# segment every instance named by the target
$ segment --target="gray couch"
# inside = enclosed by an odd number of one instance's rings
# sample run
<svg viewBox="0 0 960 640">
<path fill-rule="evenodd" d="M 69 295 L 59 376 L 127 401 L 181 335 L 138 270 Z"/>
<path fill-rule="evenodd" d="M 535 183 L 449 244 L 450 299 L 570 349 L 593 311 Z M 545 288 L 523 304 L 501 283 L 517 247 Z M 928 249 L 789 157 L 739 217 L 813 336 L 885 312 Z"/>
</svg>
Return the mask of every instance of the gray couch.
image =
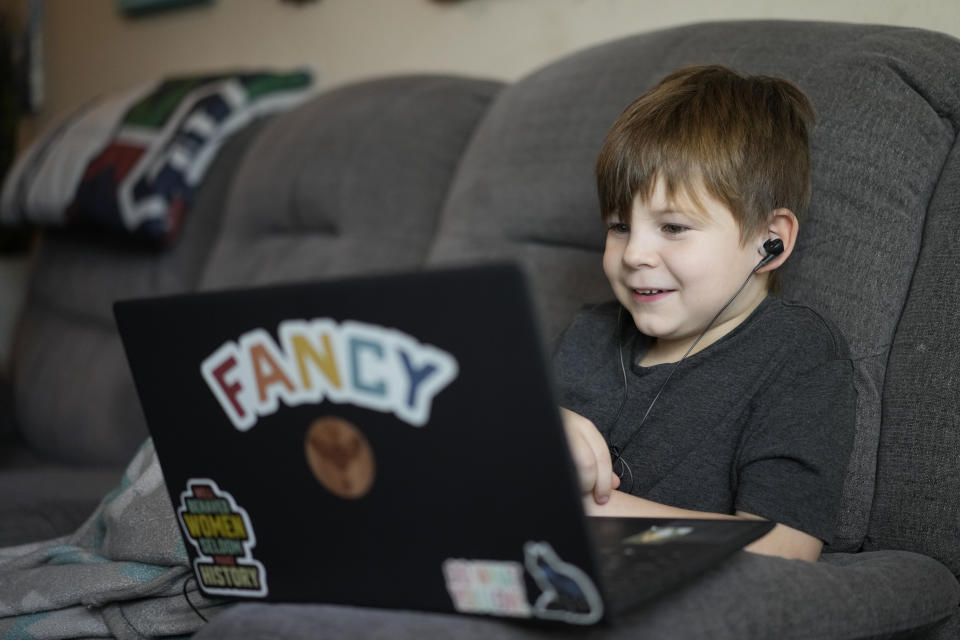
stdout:
<svg viewBox="0 0 960 640">
<path fill-rule="evenodd" d="M 960 244 L 960 42 L 942 34 L 891 27 L 797 22 L 733 22 L 701 24 L 637 35 L 568 56 L 511 85 L 463 77 L 411 76 L 370 81 L 325 93 L 300 108 L 243 131 L 222 150 L 201 189 L 178 244 L 169 251 L 150 254 L 104 238 L 47 232 L 42 240 L 16 342 L 11 380 L 16 426 L 6 433 L 0 459 L 0 545 L 58 535 L 77 525 L 112 484 L 146 431 L 111 316 L 111 302 L 120 298 L 502 259 L 518 261 L 530 275 L 547 335 L 560 331 L 580 304 L 610 297 L 599 266 L 603 232 L 597 213 L 591 168 L 600 142 L 621 108 L 660 77 L 685 63 L 722 63 L 748 72 L 788 76 L 811 96 L 819 116 L 813 133 L 814 195 L 797 250 L 784 271 L 784 293 L 826 311 L 846 333 L 855 359 L 859 395 L 856 443 L 845 486 L 836 539 L 818 564 L 740 554 L 720 568 L 595 635 L 610 638 L 955 638 L 960 636 L 960 395 L 960 269 L 952 250 Z M 489 638 L 559 636 L 490 619 L 357 609 L 348 607 L 244 604 L 234 607 L 198 631 L 197 638 L 258 637 Z"/>
</svg>

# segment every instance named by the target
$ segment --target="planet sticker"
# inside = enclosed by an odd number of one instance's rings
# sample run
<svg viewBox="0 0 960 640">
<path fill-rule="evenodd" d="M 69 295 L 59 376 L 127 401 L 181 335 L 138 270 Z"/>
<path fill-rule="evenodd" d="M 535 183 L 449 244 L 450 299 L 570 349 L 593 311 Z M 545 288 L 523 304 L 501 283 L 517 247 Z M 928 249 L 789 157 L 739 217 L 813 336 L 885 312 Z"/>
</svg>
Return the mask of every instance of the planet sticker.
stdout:
<svg viewBox="0 0 960 640">
<path fill-rule="evenodd" d="M 324 416 L 313 422 L 307 431 L 305 441 L 305 451 L 308 464 L 313 474 L 324 487 L 336 496 L 347 499 L 357 499 L 367 494 L 373 484 L 375 476 L 375 461 L 371 447 L 362 432 L 349 422 L 337 416 Z"/>
</svg>

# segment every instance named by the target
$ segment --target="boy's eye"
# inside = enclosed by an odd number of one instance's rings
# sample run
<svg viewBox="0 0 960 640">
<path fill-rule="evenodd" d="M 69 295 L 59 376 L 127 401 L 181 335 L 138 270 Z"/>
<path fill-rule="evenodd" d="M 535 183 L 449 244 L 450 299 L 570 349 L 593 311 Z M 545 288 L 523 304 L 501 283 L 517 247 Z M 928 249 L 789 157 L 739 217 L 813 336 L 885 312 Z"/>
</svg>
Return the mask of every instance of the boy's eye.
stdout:
<svg viewBox="0 0 960 640">
<path fill-rule="evenodd" d="M 669 235 L 676 235 L 680 234 L 688 229 L 686 226 L 678 224 L 671 224 L 670 223 L 662 225 L 661 230 L 665 233 Z"/>
<path fill-rule="evenodd" d="M 608 230 L 609 232 L 621 234 L 629 232 L 629 227 L 627 224 L 620 222 L 611 222 L 608 226 Z"/>
</svg>

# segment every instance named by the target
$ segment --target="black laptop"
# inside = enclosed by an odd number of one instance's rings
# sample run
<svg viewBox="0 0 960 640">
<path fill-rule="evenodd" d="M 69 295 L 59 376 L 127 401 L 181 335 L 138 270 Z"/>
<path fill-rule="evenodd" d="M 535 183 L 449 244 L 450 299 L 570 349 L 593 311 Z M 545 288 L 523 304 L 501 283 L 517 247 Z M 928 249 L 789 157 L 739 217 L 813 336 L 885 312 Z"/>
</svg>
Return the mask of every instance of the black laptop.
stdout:
<svg viewBox="0 0 960 640">
<path fill-rule="evenodd" d="M 288 602 L 318 602 L 528 618 L 591 625 L 653 598 L 707 570 L 768 531 L 772 522 L 742 521 L 586 518 L 558 412 L 524 277 L 515 266 L 499 265 L 206 293 L 116 303 L 115 314 L 165 479 L 201 589 L 209 595 Z"/>
</svg>

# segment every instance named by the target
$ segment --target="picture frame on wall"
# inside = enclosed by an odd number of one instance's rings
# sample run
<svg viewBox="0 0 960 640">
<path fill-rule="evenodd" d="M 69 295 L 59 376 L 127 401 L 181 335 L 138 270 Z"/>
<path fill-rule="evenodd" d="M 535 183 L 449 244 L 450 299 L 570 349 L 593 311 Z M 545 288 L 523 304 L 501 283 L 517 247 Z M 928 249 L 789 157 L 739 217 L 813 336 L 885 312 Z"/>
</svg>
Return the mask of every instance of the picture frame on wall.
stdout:
<svg viewBox="0 0 960 640">
<path fill-rule="evenodd" d="M 19 113 L 26 114 L 36 114 L 43 108 L 45 93 L 43 25 L 43 0 L 26 0 L 19 10 L 9 14 L 3 13 L 0 17 L 4 31 L 4 46 L 12 82 L 10 96 L 14 95 Z"/>
<path fill-rule="evenodd" d="M 217 0 L 116 0 L 118 11 L 127 16 L 141 16 L 174 9 L 202 5 L 209 5 L 214 4 Z"/>
</svg>

